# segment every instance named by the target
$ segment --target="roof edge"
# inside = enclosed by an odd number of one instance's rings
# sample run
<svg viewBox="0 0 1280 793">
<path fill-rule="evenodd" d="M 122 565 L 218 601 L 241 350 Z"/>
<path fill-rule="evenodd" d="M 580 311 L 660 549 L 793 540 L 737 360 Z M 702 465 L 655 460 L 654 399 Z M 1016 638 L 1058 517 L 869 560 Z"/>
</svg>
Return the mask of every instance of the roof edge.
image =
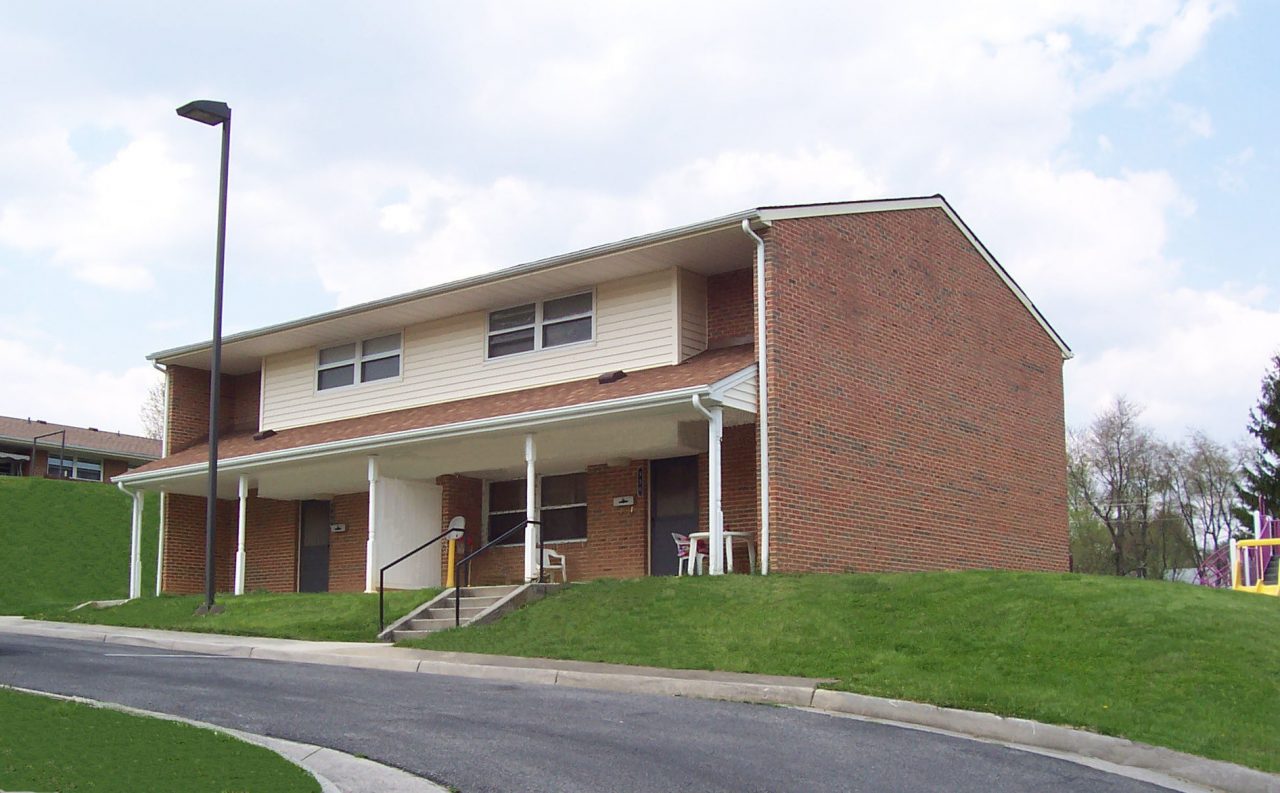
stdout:
<svg viewBox="0 0 1280 793">
<path fill-rule="evenodd" d="M 523 424 L 541 425 L 640 408 L 682 403 L 695 394 L 709 394 L 714 382 L 599 401 L 496 416 L 381 434 L 364 436 L 234 457 L 219 461 L 219 472 L 227 472 L 257 465 L 329 456 L 481 432 L 496 431 Z M 112 478 L 112 482 L 128 486 L 135 486 L 208 471 L 207 461 L 141 472 L 125 473 Z M 754 363 L 735 374 L 754 368 Z"/>
</svg>

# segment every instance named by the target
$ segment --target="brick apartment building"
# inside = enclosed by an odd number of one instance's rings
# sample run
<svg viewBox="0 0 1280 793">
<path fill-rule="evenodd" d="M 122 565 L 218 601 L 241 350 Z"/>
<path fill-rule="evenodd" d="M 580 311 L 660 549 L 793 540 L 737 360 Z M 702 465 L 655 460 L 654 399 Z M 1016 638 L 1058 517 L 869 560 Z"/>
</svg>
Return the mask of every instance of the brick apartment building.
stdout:
<svg viewBox="0 0 1280 793">
<path fill-rule="evenodd" d="M 217 544 L 218 586 L 226 591 L 372 590 L 379 566 L 437 535 L 454 515 L 466 518 L 466 547 L 473 549 L 529 519 L 539 520 L 475 560 L 473 583 L 519 581 L 537 574 L 537 532 L 566 559 L 570 579 L 672 574 L 677 565 L 676 535 L 705 531 L 708 571 L 745 570 L 748 546 L 763 572 L 924 570 L 984 567 L 1065 571 L 1068 562 L 1062 370 L 1071 350 L 941 196 L 923 198 L 760 208 L 228 337 L 224 342 Z M 163 589 L 200 592 L 203 585 L 209 358 L 208 342 L 154 354 L 169 374 L 166 457 L 115 478 L 130 489 L 162 492 Z M 439 585 L 441 556 L 434 545 L 387 578 L 395 588 Z"/>
<path fill-rule="evenodd" d="M 161 458 L 161 444 L 159 440 L 120 433 L 53 423 L 37 419 L 0 416 L 0 476 L 32 476 L 82 481 L 105 482 L 136 467 Z"/>
</svg>

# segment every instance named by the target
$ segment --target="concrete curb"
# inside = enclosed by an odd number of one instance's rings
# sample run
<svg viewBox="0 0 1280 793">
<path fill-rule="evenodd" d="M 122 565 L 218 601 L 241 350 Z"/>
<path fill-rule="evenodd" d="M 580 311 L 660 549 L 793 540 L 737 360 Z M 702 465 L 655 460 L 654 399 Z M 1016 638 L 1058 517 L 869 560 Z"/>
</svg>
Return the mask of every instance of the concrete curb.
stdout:
<svg viewBox="0 0 1280 793">
<path fill-rule="evenodd" d="M 1068 759 L 1083 758 L 1153 773 L 1230 793 L 1280 793 L 1280 776 L 1124 739 L 1022 719 L 818 688 L 825 680 L 639 667 L 609 664 L 418 650 L 377 643 L 363 644 L 288 640 L 45 622 L 0 616 L 0 631 L 235 657 L 430 674 L 609 691 L 793 706 L 948 732 L 962 736 L 1051 752 Z"/>
<path fill-rule="evenodd" d="M 327 748 L 237 730 L 170 714 L 150 711 L 113 703 L 0 684 L 0 688 L 77 703 L 133 715 L 178 722 L 227 735 L 272 751 L 311 774 L 320 785 L 322 793 L 448 793 L 448 788 L 396 768 Z"/>
</svg>

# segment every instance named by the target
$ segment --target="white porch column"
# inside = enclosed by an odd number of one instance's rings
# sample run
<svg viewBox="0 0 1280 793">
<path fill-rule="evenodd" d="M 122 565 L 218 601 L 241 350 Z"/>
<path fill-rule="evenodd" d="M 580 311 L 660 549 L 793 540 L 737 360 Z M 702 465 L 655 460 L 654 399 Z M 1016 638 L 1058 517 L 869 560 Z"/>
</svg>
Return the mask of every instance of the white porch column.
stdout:
<svg viewBox="0 0 1280 793">
<path fill-rule="evenodd" d="M 162 577 L 164 561 L 164 549 L 166 522 L 165 516 L 166 504 L 166 491 L 160 491 L 158 531 L 155 591 L 155 596 L 162 595 Z"/>
<path fill-rule="evenodd" d="M 377 456 L 369 456 L 368 461 L 368 525 L 366 555 L 366 593 L 376 592 L 376 579 L 378 568 L 376 552 L 376 532 L 378 497 L 378 484 L 380 477 L 378 460 Z"/>
<path fill-rule="evenodd" d="M 129 598 L 134 599 L 141 597 L 141 533 L 143 510 L 143 493 L 135 490 L 132 494 L 132 508 L 130 561 Z"/>
<path fill-rule="evenodd" d="M 246 530 L 247 516 L 247 502 L 249 491 L 249 481 L 247 476 L 241 474 L 239 478 L 238 493 L 239 501 L 237 547 L 235 561 L 234 595 L 244 595 Z"/>
<path fill-rule="evenodd" d="M 708 487 L 709 533 L 709 554 L 710 574 L 724 574 L 724 533 L 722 503 L 722 457 L 723 409 L 719 406 L 713 406 L 709 408 L 710 417 L 708 424 L 709 456 L 708 465 L 709 483 Z"/>
<path fill-rule="evenodd" d="M 536 446 L 533 434 L 526 434 L 525 439 L 526 486 L 526 521 L 536 521 L 538 517 L 536 494 Z M 538 540 L 541 526 L 531 523 L 526 526 L 524 577 L 526 581 L 533 580 L 538 574 L 539 559 L 537 558 Z"/>
</svg>

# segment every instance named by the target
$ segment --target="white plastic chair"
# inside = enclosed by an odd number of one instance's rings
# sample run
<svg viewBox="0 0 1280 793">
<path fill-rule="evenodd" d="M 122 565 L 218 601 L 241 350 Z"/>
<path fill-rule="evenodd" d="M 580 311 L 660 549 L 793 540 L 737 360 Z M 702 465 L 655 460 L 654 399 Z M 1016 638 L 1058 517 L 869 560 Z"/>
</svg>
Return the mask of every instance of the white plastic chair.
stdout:
<svg viewBox="0 0 1280 793">
<path fill-rule="evenodd" d="M 703 564 L 706 557 L 706 553 L 698 552 L 690 559 L 690 538 L 686 535 L 673 532 L 671 535 L 676 545 L 677 551 L 677 576 L 684 575 L 687 563 L 689 575 L 694 575 L 695 564 L 698 576 L 703 573 Z"/>
<path fill-rule="evenodd" d="M 567 583 L 567 566 L 566 557 L 562 554 L 550 549 L 543 548 L 542 571 L 544 575 L 553 571 L 559 571 L 562 583 Z"/>
</svg>

